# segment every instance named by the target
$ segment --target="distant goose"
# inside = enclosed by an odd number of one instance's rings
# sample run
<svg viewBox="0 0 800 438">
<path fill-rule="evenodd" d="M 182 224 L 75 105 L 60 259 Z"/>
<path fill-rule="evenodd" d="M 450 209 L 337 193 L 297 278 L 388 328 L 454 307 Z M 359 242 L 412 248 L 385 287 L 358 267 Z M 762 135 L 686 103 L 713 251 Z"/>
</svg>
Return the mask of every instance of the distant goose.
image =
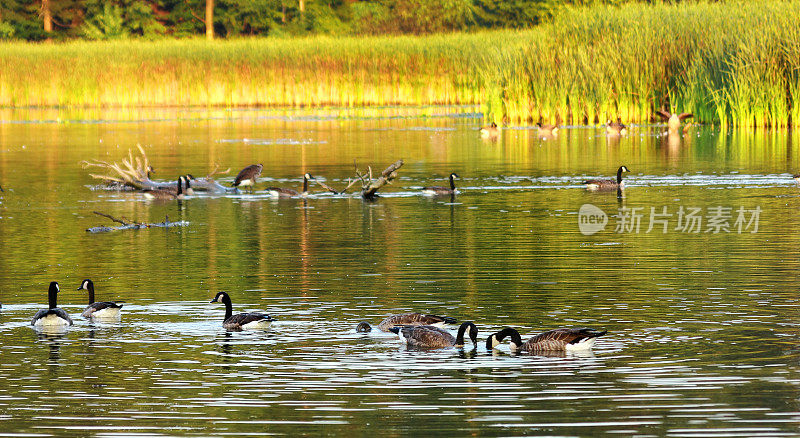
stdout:
<svg viewBox="0 0 800 438">
<path fill-rule="evenodd" d="M 556 134 L 559 128 L 558 124 L 542 124 L 541 122 L 536 125 L 538 127 L 540 136 L 551 136 Z"/>
<path fill-rule="evenodd" d="M 263 164 L 254 164 L 246 167 L 241 170 L 237 175 L 233 183 L 232 182 L 232 187 L 250 186 L 252 192 L 253 186 L 256 184 L 258 176 L 259 178 L 263 169 Z"/>
<path fill-rule="evenodd" d="M 599 331 L 588 328 L 577 328 L 571 329 L 563 328 L 547 331 L 534 336 L 527 341 L 523 343 L 518 331 L 512 328 L 506 328 L 496 333 L 491 335 L 487 338 L 486 345 L 487 350 L 491 350 L 498 346 L 506 337 L 511 337 L 510 351 L 514 352 L 518 351 L 534 353 L 553 351 L 578 351 L 590 349 L 594 344 L 597 337 L 605 335 L 608 331 Z"/>
<path fill-rule="evenodd" d="M 57 282 L 51 282 L 49 288 L 48 294 L 49 308 L 40 310 L 35 314 L 31 322 L 31 326 L 42 327 L 64 327 L 73 325 L 73 321 L 63 309 L 57 307 L 57 295 L 60 289 Z"/>
<path fill-rule="evenodd" d="M 441 327 L 447 324 L 454 324 L 458 321 L 454 318 L 427 314 L 413 313 L 401 314 L 391 315 L 378 324 L 377 328 L 384 332 L 389 332 L 392 327 L 397 326 L 411 326 L 428 325 Z M 368 328 L 369 324 L 366 323 L 361 323 L 367 325 Z"/>
<path fill-rule="evenodd" d="M 87 290 L 89 297 L 89 304 L 81 314 L 85 318 L 110 319 L 119 319 L 122 306 L 114 302 L 95 302 L 95 294 L 93 282 L 89 279 L 85 279 L 77 289 L 78 290 Z"/>
<path fill-rule="evenodd" d="M 371 331 L 371 327 L 369 323 L 365 322 L 361 322 L 357 325 L 356 330 L 356 332 L 362 333 L 366 333 Z"/>
<path fill-rule="evenodd" d="M 271 187 L 267 188 L 268 193 L 273 197 L 278 198 L 285 198 L 294 197 L 307 196 L 308 192 L 308 181 L 315 178 L 308 173 L 303 175 L 303 184 L 302 193 L 292 189 L 287 188 L 275 187 Z"/>
<path fill-rule="evenodd" d="M 486 138 L 497 138 L 500 134 L 500 129 L 496 123 L 493 122 L 488 126 L 480 128 L 481 137 Z"/>
<path fill-rule="evenodd" d="M 423 195 L 432 196 L 448 195 L 457 194 L 458 192 L 456 189 L 454 181 L 455 178 L 461 178 L 455 173 L 451 173 L 449 176 L 450 188 L 439 186 L 422 187 L 422 191 Z"/>
<path fill-rule="evenodd" d="M 792 178 L 796 181 L 796 183 L 800 184 L 800 173 L 798 174 L 794 174 Z"/>
<path fill-rule="evenodd" d="M 586 184 L 588 190 L 594 191 L 598 191 L 615 190 L 624 188 L 624 184 L 622 180 L 622 172 L 629 172 L 626 166 L 622 165 L 617 172 L 617 177 L 616 181 L 608 179 L 597 179 L 584 181 L 584 184 Z"/>
<path fill-rule="evenodd" d="M 395 326 L 390 329 L 391 332 L 397 333 L 401 340 L 405 340 L 409 348 L 439 348 L 460 347 L 464 347 L 464 335 L 467 328 L 470 328 L 469 338 L 477 348 L 477 339 L 478 331 L 476 326 L 471 322 L 463 322 L 459 328 L 456 337 L 441 328 L 433 326 Z"/>
<path fill-rule="evenodd" d="M 148 190 L 144 192 L 144 196 L 148 199 L 163 200 L 180 200 L 185 198 L 185 195 L 183 191 L 183 183 L 185 179 L 185 176 L 180 176 L 177 181 L 176 191 L 171 188 L 169 188 Z"/>
<path fill-rule="evenodd" d="M 684 119 L 693 117 L 693 113 L 671 113 L 664 110 L 660 110 L 655 113 L 659 116 L 664 120 L 667 121 L 668 127 L 670 133 L 678 133 L 681 123 Z"/>
<path fill-rule="evenodd" d="M 269 327 L 274 320 L 270 315 L 258 313 L 239 313 L 235 315 L 232 314 L 232 304 L 229 295 L 225 292 L 219 292 L 210 303 L 224 303 L 226 311 L 223 323 L 224 328 L 230 330 L 257 329 L 265 329 Z"/>
<path fill-rule="evenodd" d="M 619 117 L 617 122 L 613 122 L 609 120 L 606 125 L 606 131 L 607 135 L 612 135 L 610 136 L 619 135 L 625 135 L 627 132 L 627 127 L 621 123 L 621 119 Z"/>
</svg>

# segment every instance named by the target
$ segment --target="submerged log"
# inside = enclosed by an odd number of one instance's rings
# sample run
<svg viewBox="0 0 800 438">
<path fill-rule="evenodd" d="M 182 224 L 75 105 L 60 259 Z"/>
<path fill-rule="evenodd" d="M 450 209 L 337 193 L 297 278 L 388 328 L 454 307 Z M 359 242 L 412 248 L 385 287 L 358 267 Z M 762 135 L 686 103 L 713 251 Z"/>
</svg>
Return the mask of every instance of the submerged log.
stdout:
<svg viewBox="0 0 800 438">
<path fill-rule="evenodd" d="M 181 227 L 189 225 L 187 221 L 170 222 L 168 216 L 165 216 L 165 221 L 160 223 L 142 223 L 129 221 L 125 218 L 117 218 L 102 212 L 94 211 L 93 213 L 107 218 L 122 225 L 118 226 L 99 226 L 86 229 L 87 232 L 92 233 L 97 233 L 127 230 L 135 230 L 149 228 L 164 228 Z"/>
</svg>

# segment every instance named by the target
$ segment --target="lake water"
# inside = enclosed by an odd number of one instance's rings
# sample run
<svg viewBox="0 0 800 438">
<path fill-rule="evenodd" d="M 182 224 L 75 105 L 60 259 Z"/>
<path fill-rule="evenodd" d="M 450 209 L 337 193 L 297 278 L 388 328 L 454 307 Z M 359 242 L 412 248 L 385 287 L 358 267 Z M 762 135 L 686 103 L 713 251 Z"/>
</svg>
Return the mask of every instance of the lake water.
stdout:
<svg viewBox="0 0 800 438">
<path fill-rule="evenodd" d="M 638 126 L 626 137 L 609 140 L 601 127 L 566 127 L 554 138 L 540 139 L 533 128 L 508 129 L 495 141 L 481 140 L 474 108 L 446 108 L 294 111 L 264 110 L 0 111 L 0 330 L 0 436 L 317 435 L 430 435 L 796 436 L 800 433 L 800 343 L 799 339 L 800 191 L 790 175 L 800 170 L 799 133 L 693 128 L 685 138 L 662 136 L 662 127 Z M 157 170 L 154 179 L 172 180 L 181 173 L 205 175 L 217 165 L 232 171 L 217 178 L 226 185 L 247 164 L 264 163 L 263 184 L 298 188 L 306 171 L 339 189 L 354 175 L 354 164 L 377 172 L 402 157 L 400 176 L 374 203 L 353 196 L 313 195 L 306 199 L 273 200 L 264 195 L 193 196 L 179 204 L 146 202 L 140 193 L 99 190 L 81 160 L 119 161 L 139 143 Z M 356 334 L 355 324 L 406 311 L 431 312 L 477 323 L 481 345 L 460 350 L 408 351 L 391 333 Z M 589 355 L 510 355 L 507 343 L 492 352 L 481 341 L 504 326 L 516 327 L 525 338 L 549 328 L 587 326 L 608 331 Z M 278 319 L 268 331 L 227 332 L 221 328 L 224 307 L 209 302 L 219 290 L 229 291 L 236 311 L 266 311 Z M 76 321 L 64 335 L 39 334 L 28 325 L 36 310 L 46 306 L 48 282 L 60 282 L 59 303 Z M 88 297 L 76 289 L 84 278 L 94 279 L 98 300 L 125 300 L 121 323 L 93 324 L 78 316 Z M 187 221 L 187 227 L 92 234 L 86 228 L 112 224 L 92 211 L 144 222 Z M 590 177 L 612 177 L 623 163 L 630 169 L 624 195 L 586 192 L 580 182 Z M 458 172 L 461 193 L 454 199 L 419 196 L 422 185 L 446 185 L 449 172 Z M 604 230 L 583 235 L 578 212 L 589 203 L 607 215 Z M 639 232 L 626 221 L 639 216 Z"/>
</svg>

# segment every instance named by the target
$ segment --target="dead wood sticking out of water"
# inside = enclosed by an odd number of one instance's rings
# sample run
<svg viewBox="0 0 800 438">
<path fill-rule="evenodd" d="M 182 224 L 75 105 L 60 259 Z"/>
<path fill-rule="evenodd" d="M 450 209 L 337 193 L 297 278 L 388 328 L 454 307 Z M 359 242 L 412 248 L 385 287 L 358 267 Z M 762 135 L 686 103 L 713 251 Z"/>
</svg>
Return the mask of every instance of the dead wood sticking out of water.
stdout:
<svg viewBox="0 0 800 438">
<path fill-rule="evenodd" d="M 377 191 L 385 185 L 390 184 L 397 176 L 397 171 L 404 163 L 402 159 L 393 163 L 385 169 L 377 179 L 373 180 L 371 167 L 368 168 L 368 177 L 357 170 L 356 169 L 356 174 L 360 181 L 362 181 L 362 197 L 366 199 L 371 199 L 377 196 Z"/>
<path fill-rule="evenodd" d="M 94 233 L 129 230 L 135 230 L 149 228 L 167 228 L 188 226 L 188 222 L 183 221 L 175 222 L 170 222 L 168 216 L 165 216 L 164 222 L 158 223 L 142 223 L 131 221 L 126 218 L 117 218 L 108 214 L 96 211 L 93 212 L 93 213 L 107 218 L 114 222 L 121 224 L 120 226 L 108 227 L 110 226 L 99 226 L 86 229 L 87 232 Z"/>
</svg>

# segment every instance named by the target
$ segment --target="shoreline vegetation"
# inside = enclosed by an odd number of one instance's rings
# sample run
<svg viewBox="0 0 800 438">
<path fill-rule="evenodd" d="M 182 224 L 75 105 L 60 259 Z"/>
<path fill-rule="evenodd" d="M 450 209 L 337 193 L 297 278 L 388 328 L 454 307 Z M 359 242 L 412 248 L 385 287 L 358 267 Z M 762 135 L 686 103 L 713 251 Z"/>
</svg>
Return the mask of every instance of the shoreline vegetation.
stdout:
<svg viewBox="0 0 800 438">
<path fill-rule="evenodd" d="M 717 3 L 635 4 L 566 9 L 549 23 L 528 30 L 506 30 L 422 36 L 263 38 L 258 39 L 73 42 L 56 44 L 0 43 L 0 107 L 62 106 L 93 107 L 217 106 L 228 107 L 287 106 L 291 107 L 417 105 L 480 105 L 487 121 L 508 125 L 533 123 L 593 124 L 620 117 L 624 123 L 643 123 L 654 120 L 654 112 L 664 107 L 676 112 L 693 112 L 697 122 L 739 126 L 779 127 L 800 126 L 800 1 L 742 1 Z"/>
</svg>

